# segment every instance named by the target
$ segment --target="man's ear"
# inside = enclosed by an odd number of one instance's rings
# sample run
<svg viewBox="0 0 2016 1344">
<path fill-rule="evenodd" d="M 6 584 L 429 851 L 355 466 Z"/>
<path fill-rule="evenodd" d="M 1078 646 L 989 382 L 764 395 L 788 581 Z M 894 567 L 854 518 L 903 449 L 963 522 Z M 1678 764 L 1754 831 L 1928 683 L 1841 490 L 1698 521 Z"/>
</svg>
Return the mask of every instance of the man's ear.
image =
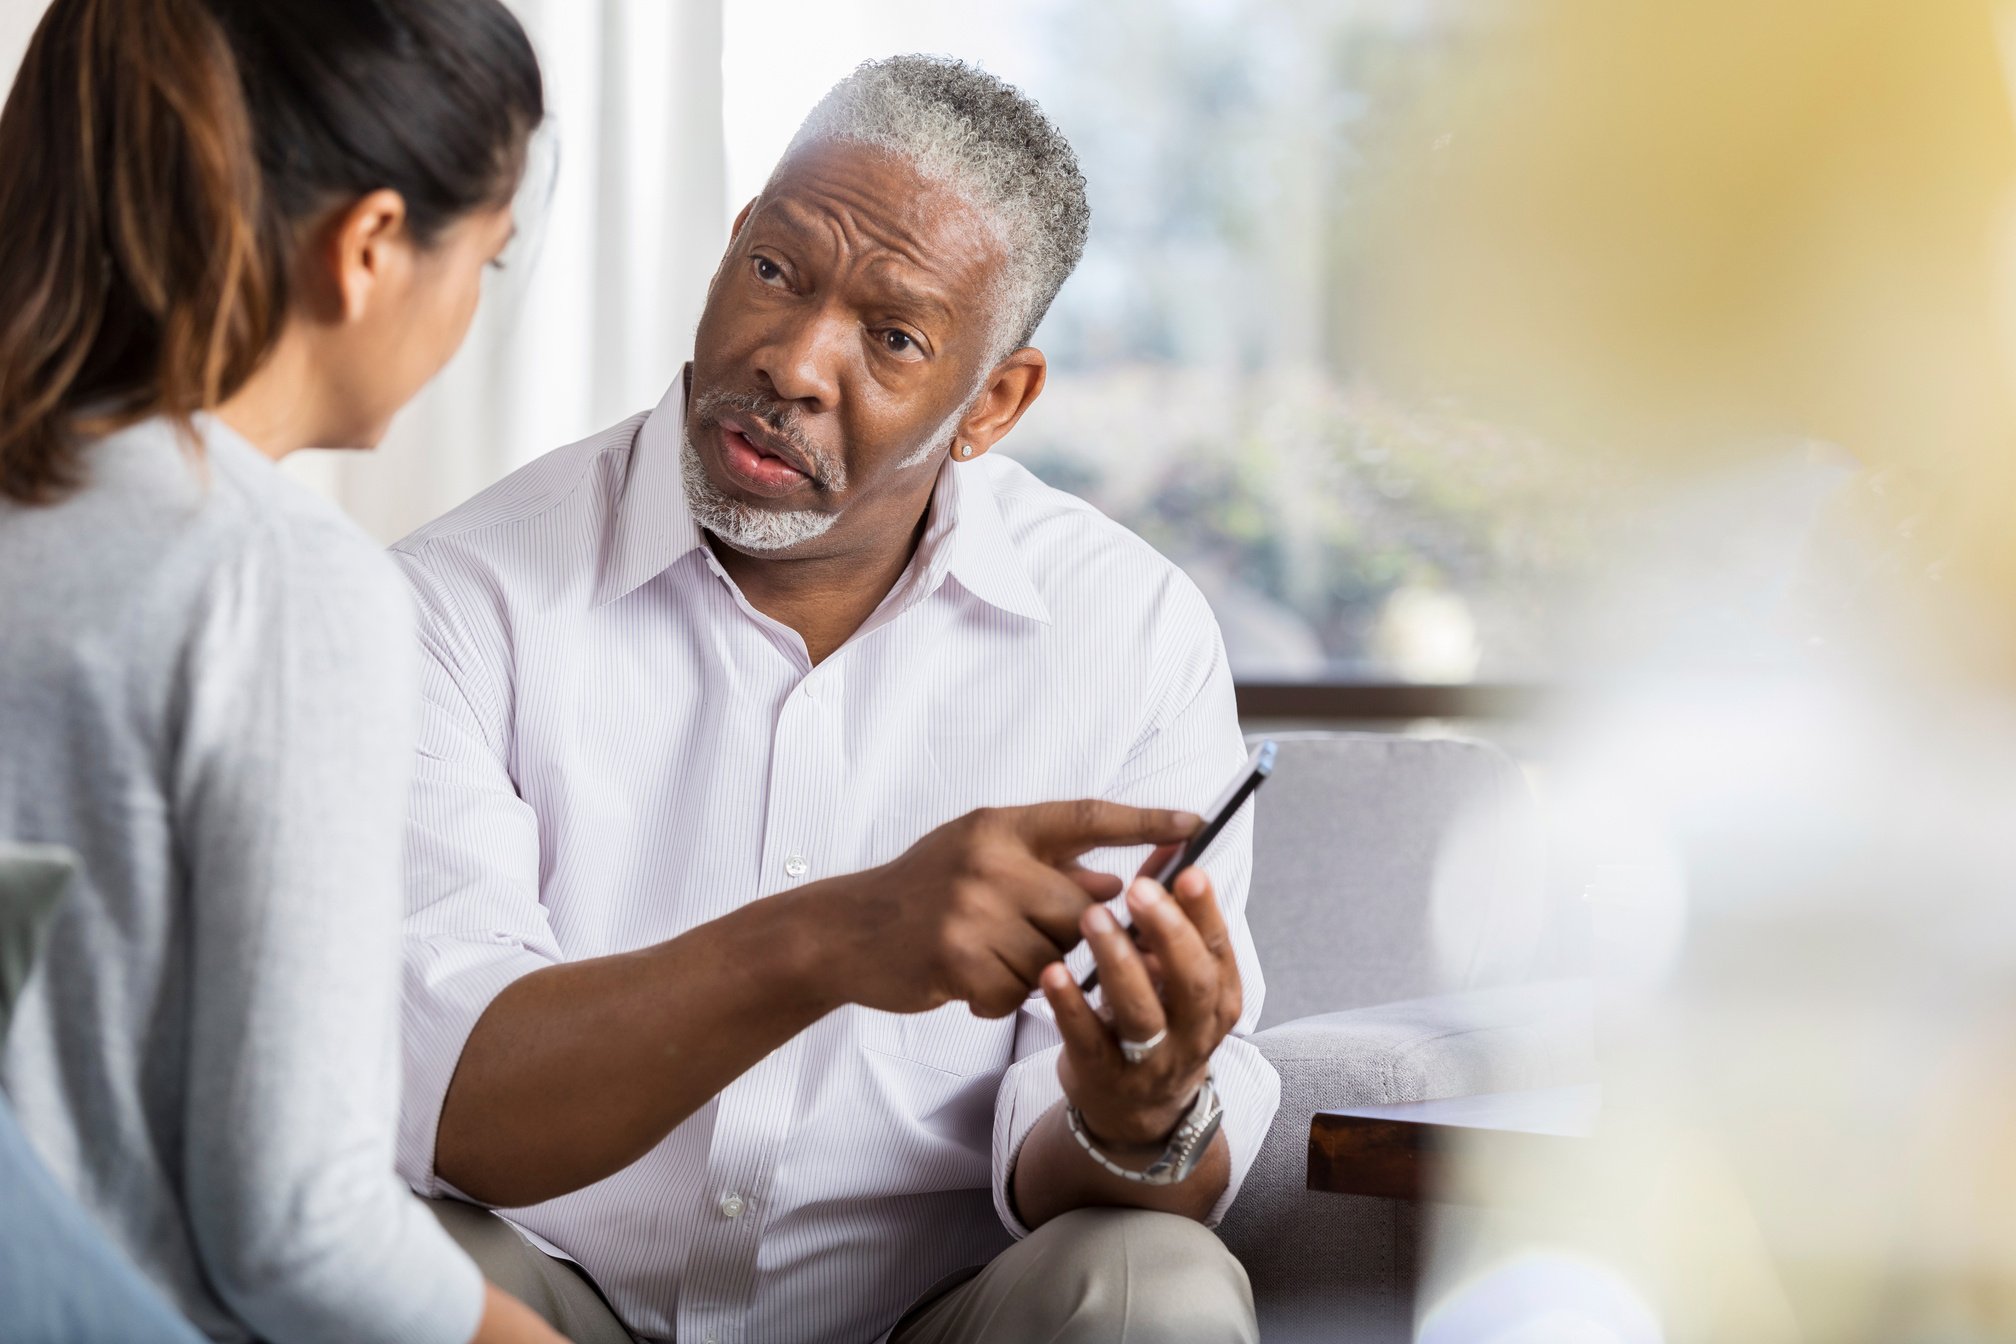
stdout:
<svg viewBox="0 0 2016 1344">
<path fill-rule="evenodd" d="M 331 215 L 322 226 L 320 245 L 308 251 L 312 272 L 304 278 L 304 296 L 326 321 L 358 322 L 387 283 L 403 278 L 413 266 L 413 244 L 407 229 L 407 210 L 402 195 L 389 189 L 377 189 Z"/>
<path fill-rule="evenodd" d="M 950 453 L 955 461 L 965 461 L 982 455 L 1007 435 L 1040 394 L 1047 379 L 1047 360 L 1035 347 L 1022 347 L 1008 354 L 990 373 L 976 402 L 961 423 Z"/>
<path fill-rule="evenodd" d="M 730 239 L 731 243 L 738 237 L 754 210 L 761 196 L 750 199 L 739 211 L 732 224 Z"/>
</svg>

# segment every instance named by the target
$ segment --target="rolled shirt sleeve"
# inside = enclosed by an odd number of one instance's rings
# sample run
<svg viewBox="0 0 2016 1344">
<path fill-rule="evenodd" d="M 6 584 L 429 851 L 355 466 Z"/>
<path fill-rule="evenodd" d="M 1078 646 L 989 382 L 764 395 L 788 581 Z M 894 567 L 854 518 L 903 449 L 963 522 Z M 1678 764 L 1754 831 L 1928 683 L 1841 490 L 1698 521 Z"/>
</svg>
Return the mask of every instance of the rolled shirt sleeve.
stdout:
<svg viewBox="0 0 2016 1344">
<path fill-rule="evenodd" d="M 173 785 L 174 824 L 186 856 L 192 901 L 188 1111 L 182 1157 L 191 1231 L 207 1280 L 227 1307 L 260 1337 L 316 1344 L 370 1339 L 408 1344 L 461 1344 L 475 1333 L 483 1304 L 480 1274 L 406 1190 L 392 1169 L 398 1103 L 398 850 L 413 723 L 410 605 L 385 559 L 345 524 L 270 520 L 212 580 L 185 666 L 187 707 Z"/>
<path fill-rule="evenodd" d="M 539 840 L 536 816 L 514 787 L 507 765 L 507 703 L 479 652 L 478 637 L 425 554 L 394 551 L 418 606 L 420 661 L 419 734 L 406 835 L 403 1007 L 405 1077 L 398 1145 L 398 1171 L 416 1191 L 431 1197 L 456 1193 L 435 1174 L 435 1148 L 442 1105 L 468 1037 L 496 996 L 520 977 L 563 960 L 539 896 Z"/>
<path fill-rule="evenodd" d="M 1157 659 L 1147 703 L 1153 706 L 1143 733 L 1106 797 L 1136 806 L 1205 808 L 1246 759 L 1229 668 L 1215 622 L 1197 590 L 1179 575 L 1165 594 L 1167 641 Z M 1280 1078 L 1248 1039 L 1261 1015 L 1265 985 L 1245 912 L 1251 873 L 1254 804 L 1248 806 L 1220 833 L 1201 865 L 1211 877 L 1242 978 L 1242 1013 L 1233 1030 L 1212 1054 L 1211 1071 L 1225 1112 L 1220 1126 L 1230 1148 L 1231 1176 L 1205 1222 L 1214 1228 L 1232 1204 L 1279 1105 Z M 1029 1233 L 1016 1215 L 1009 1193 L 1016 1157 L 1033 1126 L 1064 1096 L 1057 1072 L 1062 1039 L 1046 1001 L 1038 997 L 1023 1005 L 1017 1020 L 1015 1058 L 997 1091 L 992 1140 L 992 1182 L 996 1209 L 1005 1227 L 1018 1239 Z M 1148 851 L 1137 849 L 1088 856 L 1086 865 L 1130 877 Z M 1090 952 L 1081 945 L 1066 962 L 1081 977 L 1091 966 Z"/>
</svg>

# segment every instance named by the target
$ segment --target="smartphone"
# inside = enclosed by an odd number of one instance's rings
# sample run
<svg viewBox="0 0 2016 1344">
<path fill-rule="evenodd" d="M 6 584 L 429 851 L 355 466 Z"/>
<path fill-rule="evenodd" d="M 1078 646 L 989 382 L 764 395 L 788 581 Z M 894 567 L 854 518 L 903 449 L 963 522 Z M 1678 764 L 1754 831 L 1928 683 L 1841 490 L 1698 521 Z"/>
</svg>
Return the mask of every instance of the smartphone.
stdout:
<svg viewBox="0 0 2016 1344">
<path fill-rule="evenodd" d="M 1182 871 L 1198 863 L 1234 815 L 1272 774 L 1278 747 L 1271 738 L 1258 744 L 1243 767 L 1204 815 L 1205 823 L 1180 851 L 1147 875 L 1166 889 Z M 1098 970 L 1096 965 L 1079 984 L 1080 991 L 1088 993 L 1098 985 Z M 1131 934 L 1132 928 L 1123 905 L 1119 917 Z"/>
</svg>

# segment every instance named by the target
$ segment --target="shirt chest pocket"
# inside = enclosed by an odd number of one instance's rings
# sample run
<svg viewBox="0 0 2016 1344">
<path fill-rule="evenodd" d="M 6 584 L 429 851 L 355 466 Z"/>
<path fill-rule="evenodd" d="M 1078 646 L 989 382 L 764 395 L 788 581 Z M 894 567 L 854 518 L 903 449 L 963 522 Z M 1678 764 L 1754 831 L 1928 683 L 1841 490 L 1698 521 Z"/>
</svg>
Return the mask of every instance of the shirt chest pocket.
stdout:
<svg viewBox="0 0 2016 1344">
<path fill-rule="evenodd" d="M 863 1047 L 874 1053 L 908 1061 L 954 1076 L 1000 1075 L 1012 1063 L 1016 1016 L 994 1021 L 978 1017 L 963 1003 L 955 1002 L 924 1013 L 896 1014 L 858 1008 Z"/>
<path fill-rule="evenodd" d="M 902 769 L 855 781 L 860 830 L 869 840 L 864 866 L 892 862 L 932 830 L 979 808 L 1015 806 L 1080 797 L 1096 791 L 1066 768 L 1036 769 L 1025 759 L 1017 769 L 1004 766 L 1003 757 L 1013 757 L 992 738 L 971 732 L 941 734 L 941 739 L 907 756 Z M 1038 763 L 1046 759 L 1042 753 L 1022 753 Z"/>
<path fill-rule="evenodd" d="M 939 716 L 911 750 L 901 753 L 903 768 L 857 786 L 867 847 L 861 867 L 879 866 L 896 860 L 932 830 L 977 808 L 1080 795 L 1085 789 L 1068 787 L 1069 777 L 1078 772 L 1063 747 L 1010 749 L 1003 741 L 1004 729 L 966 706 L 957 717 Z M 1012 1064 L 1017 1014 L 998 1020 L 979 1018 L 964 1003 L 955 1002 L 922 1014 L 890 1014 L 861 1009 L 861 1041 L 867 1050 L 957 1076 L 999 1075 Z"/>
</svg>

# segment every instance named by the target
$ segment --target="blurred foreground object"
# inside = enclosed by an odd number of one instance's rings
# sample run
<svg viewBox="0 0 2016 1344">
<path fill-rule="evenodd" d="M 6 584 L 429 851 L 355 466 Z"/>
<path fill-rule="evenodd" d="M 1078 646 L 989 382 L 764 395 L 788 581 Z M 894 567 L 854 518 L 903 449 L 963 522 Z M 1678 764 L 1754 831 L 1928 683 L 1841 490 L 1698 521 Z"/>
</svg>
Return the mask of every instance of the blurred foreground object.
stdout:
<svg viewBox="0 0 2016 1344">
<path fill-rule="evenodd" d="M 2016 133 L 1993 5 L 1981 1 L 1709 0 L 1684 5 L 1544 0 L 1496 10 L 1500 26 L 1468 43 L 1418 109 L 1409 137 L 1432 149 L 1433 167 L 1394 183 L 1375 237 L 1367 348 L 1397 383 L 1423 384 L 1600 454 L 1628 454 L 1640 466 L 1685 472 L 1768 443 L 1819 438 L 1843 446 L 1883 480 L 1885 502 L 1847 520 L 1883 533 L 1882 565 L 2016 598 L 2016 529 L 2000 526 L 2003 502 L 2016 496 L 2016 411 L 2011 399 L 2016 303 Z M 1957 630 L 1948 610 L 1942 643 L 1971 642 L 1970 661 L 2015 668 L 2010 630 Z M 1912 609 L 1930 599 L 1915 589 L 1897 604 Z"/>
<path fill-rule="evenodd" d="M 1434 1233 L 1435 1272 L 1419 1306 L 1422 1340 L 1973 1341 L 2016 1339 L 2016 840 L 2016 430 L 2016 264 L 2016 130 L 1996 6 L 1971 0 L 1700 0 L 1688 5 L 1540 0 L 1495 10 L 1501 26 L 1467 47 L 1421 110 L 1416 135 L 1438 162 L 1392 191 L 1368 322 L 1389 374 L 1541 431 L 1605 463 L 1628 461 L 1680 508 L 1815 440 L 1845 448 L 1861 472 L 1820 516 L 1784 509 L 1777 524 L 1805 571 L 1785 574 L 1772 621 L 1730 636 L 1714 674 L 1658 656 L 1657 626 L 1712 629 L 1694 617 L 1732 601 L 1715 576 L 1620 553 L 1588 638 L 1633 643 L 1637 669 L 1574 725 L 1552 779 L 1556 866 L 1584 883 L 1597 921 L 1606 1108 L 1594 1142 L 1572 1170 L 1537 1172 L 1479 1158 L 1456 1181 L 1494 1213 L 1446 1212 Z"/>
</svg>

